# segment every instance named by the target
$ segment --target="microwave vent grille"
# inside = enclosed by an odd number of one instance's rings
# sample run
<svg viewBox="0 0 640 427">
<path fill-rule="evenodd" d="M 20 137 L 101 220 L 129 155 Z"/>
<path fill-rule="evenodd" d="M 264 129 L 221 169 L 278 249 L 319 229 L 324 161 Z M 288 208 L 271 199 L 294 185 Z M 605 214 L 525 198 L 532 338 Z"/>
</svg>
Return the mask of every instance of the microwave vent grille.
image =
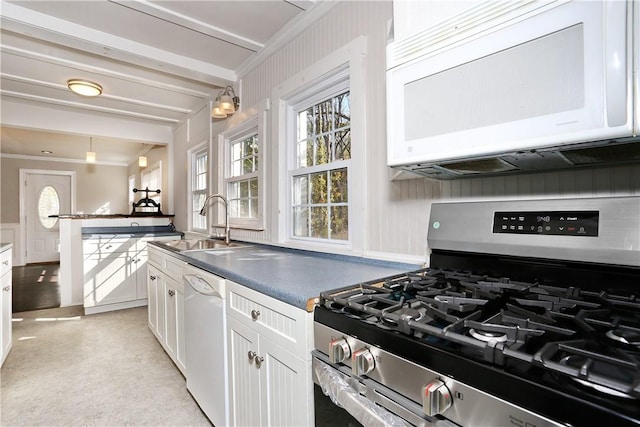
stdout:
<svg viewBox="0 0 640 427">
<path fill-rule="evenodd" d="M 637 142 L 633 143 L 608 145 L 569 150 L 559 152 L 574 165 L 590 165 L 599 164 L 622 163 L 640 161 L 640 143 Z"/>
</svg>

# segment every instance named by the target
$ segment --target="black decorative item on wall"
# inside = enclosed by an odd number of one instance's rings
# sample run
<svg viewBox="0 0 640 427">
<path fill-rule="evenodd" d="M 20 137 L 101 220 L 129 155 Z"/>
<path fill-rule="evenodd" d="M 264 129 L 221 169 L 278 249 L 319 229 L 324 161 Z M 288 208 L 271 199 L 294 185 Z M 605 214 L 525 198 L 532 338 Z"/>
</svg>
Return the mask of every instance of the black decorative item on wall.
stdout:
<svg viewBox="0 0 640 427">
<path fill-rule="evenodd" d="M 135 188 L 131 191 L 135 192 L 133 193 L 142 192 L 146 193 L 144 198 L 142 198 L 138 201 L 132 203 L 132 210 L 131 215 L 140 216 L 144 216 L 163 215 L 163 214 L 160 208 L 161 204 L 149 198 L 149 193 L 161 194 L 161 189 L 153 190 L 149 190 L 147 186 L 144 190 L 140 190 Z"/>
</svg>

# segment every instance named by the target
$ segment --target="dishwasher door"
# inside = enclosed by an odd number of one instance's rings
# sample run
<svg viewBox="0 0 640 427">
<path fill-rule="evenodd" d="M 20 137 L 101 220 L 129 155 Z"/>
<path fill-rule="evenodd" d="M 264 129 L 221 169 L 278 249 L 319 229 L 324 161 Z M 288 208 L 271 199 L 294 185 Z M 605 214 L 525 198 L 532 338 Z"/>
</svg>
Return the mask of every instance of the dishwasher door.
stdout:
<svg viewBox="0 0 640 427">
<path fill-rule="evenodd" d="M 186 380 L 187 388 L 205 414 L 214 425 L 219 426 L 228 425 L 228 382 L 226 357 L 226 327 L 224 293 L 225 280 L 188 265 L 183 275 L 185 286 L 185 332 Z"/>
</svg>

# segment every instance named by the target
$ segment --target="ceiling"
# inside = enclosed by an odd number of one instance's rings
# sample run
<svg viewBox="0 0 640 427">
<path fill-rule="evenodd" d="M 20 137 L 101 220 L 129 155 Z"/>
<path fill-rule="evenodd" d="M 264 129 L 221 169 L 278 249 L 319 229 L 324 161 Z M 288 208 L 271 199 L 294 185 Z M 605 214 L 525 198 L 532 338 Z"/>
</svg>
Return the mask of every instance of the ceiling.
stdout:
<svg viewBox="0 0 640 427">
<path fill-rule="evenodd" d="M 92 0 L 86 1 L 10 1 L 0 0 L 0 64 L 1 136 L 0 152 L 4 155 L 49 157 L 83 160 L 92 136 L 99 162 L 131 163 L 142 153 L 154 145 L 167 143 L 172 129 L 217 96 L 225 86 L 232 85 L 236 89 L 237 72 L 254 61 L 316 7 L 315 0 L 207 1 Z M 71 78 L 80 78 L 99 83 L 103 88 L 103 94 L 97 97 L 82 97 L 68 90 L 66 83 Z"/>
</svg>

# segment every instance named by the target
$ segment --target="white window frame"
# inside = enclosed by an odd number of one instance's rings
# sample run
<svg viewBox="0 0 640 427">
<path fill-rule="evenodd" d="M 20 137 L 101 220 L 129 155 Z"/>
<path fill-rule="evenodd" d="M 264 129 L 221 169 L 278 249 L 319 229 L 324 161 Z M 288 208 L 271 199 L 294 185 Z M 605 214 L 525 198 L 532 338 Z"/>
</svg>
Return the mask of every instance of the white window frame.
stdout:
<svg viewBox="0 0 640 427">
<path fill-rule="evenodd" d="M 128 199 L 129 205 L 132 209 L 133 208 L 133 204 L 135 201 L 135 193 L 133 193 L 133 189 L 137 188 L 135 184 L 136 180 L 136 175 L 134 174 L 135 175 L 130 175 L 128 178 Z"/>
<path fill-rule="evenodd" d="M 265 194 L 265 154 L 267 145 L 266 118 L 269 102 L 265 101 L 255 114 L 250 115 L 237 125 L 219 134 L 218 140 L 219 157 L 223 166 L 218 171 L 218 193 L 224 195 L 228 200 L 228 184 L 233 181 L 238 181 L 237 177 L 231 177 L 231 144 L 255 134 L 258 138 L 258 170 L 250 175 L 244 175 L 244 177 L 254 176 L 258 178 L 258 212 L 256 218 L 239 218 L 231 208 L 229 212 L 229 219 L 231 228 L 237 228 L 260 231 L 264 230 Z M 218 218 L 222 218 L 222 212 L 218 210 Z"/>
<path fill-rule="evenodd" d="M 192 210 L 194 199 L 194 194 L 197 193 L 203 192 L 206 198 L 211 187 L 211 171 L 210 167 L 211 163 L 211 154 L 209 149 L 209 145 L 206 141 L 188 150 L 188 207 L 189 214 L 188 217 L 188 229 L 193 232 L 207 234 L 209 233 L 209 215 L 204 216 L 204 228 L 195 227 L 193 223 L 193 214 Z M 207 154 L 207 163 L 205 167 L 207 175 L 206 180 L 206 187 L 203 191 L 199 190 L 199 191 L 194 190 L 194 178 L 196 164 L 195 163 L 197 158 L 203 154 Z"/>
<path fill-rule="evenodd" d="M 365 250 L 366 210 L 366 93 L 364 64 L 367 40 L 366 36 L 361 36 L 294 76 L 276 88 L 273 93 L 273 99 L 277 108 L 273 109 L 272 140 L 278 141 L 278 153 L 277 162 L 280 166 L 274 165 L 273 180 L 278 183 L 278 190 L 275 194 L 278 208 L 274 213 L 273 226 L 277 231 L 277 242 L 289 246 L 330 252 L 363 255 Z M 348 81 L 348 89 L 350 93 L 351 123 L 351 153 L 348 188 L 349 200 L 349 237 L 347 241 L 339 240 L 317 239 L 293 236 L 293 226 L 291 171 L 296 169 L 296 110 L 306 98 L 310 101 L 316 94 L 320 98 L 324 95 L 342 93 L 334 87 L 341 85 L 345 75 Z"/>
<path fill-rule="evenodd" d="M 298 167 L 297 151 L 298 139 L 297 133 L 298 114 L 312 106 L 346 92 L 350 92 L 348 68 L 336 70 L 331 76 L 327 76 L 319 83 L 303 90 L 289 101 L 287 120 L 288 126 L 292 126 L 296 135 L 290 143 L 290 162 L 287 169 L 287 179 L 292 188 L 293 184 L 293 177 L 341 169 L 347 169 L 348 185 L 348 193 L 350 199 L 353 178 L 351 174 L 352 159 L 333 161 L 327 164 L 304 166 Z M 309 236 L 294 236 L 293 224 L 292 201 L 289 207 L 290 222 L 288 228 L 288 239 L 320 243 L 326 243 L 338 245 L 349 245 L 351 238 L 350 234 L 346 240 L 341 240 L 326 238 L 316 238 Z M 351 203 L 347 201 L 348 219 L 352 214 Z M 289 200 L 293 200 L 294 189 L 289 188 Z M 349 231 L 351 228 L 351 220 L 349 220 Z"/>
</svg>

